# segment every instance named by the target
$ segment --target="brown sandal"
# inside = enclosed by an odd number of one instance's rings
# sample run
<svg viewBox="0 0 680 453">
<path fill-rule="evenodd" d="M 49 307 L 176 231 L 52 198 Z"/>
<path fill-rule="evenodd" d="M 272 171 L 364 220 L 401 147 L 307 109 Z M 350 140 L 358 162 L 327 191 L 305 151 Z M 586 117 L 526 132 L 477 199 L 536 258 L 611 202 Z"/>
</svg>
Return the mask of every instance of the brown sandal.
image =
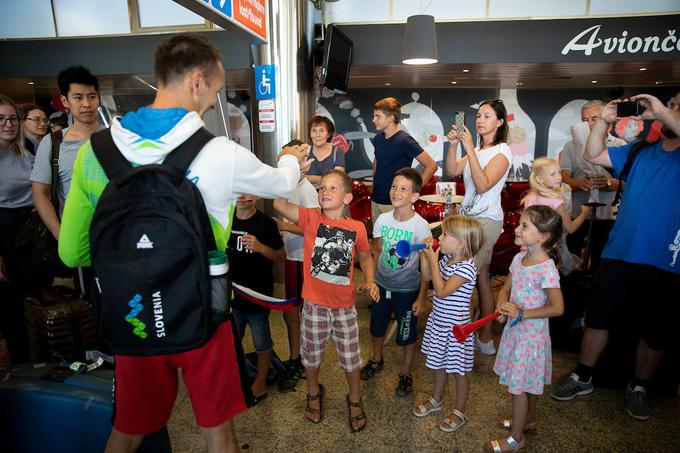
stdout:
<svg viewBox="0 0 680 453">
<path fill-rule="evenodd" d="M 367 422 L 358 428 L 354 428 L 354 423 L 361 420 L 367 420 L 366 414 L 364 410 L 363 401 L 355 402 L 351 401 L 349 394 L 347 394 L 346 398 L 348 409 L 348 417 L 349 425 L 351 432 L 355 433 L 363 430 L 366 426 Z M 361 414 L 352 417 L 351 408 L 356 407 L 361 408 Z"/>
<path fill-rule="evenodd" d="M 305 418 L 309 421 L 316 424 L 322 422 L 324 413 L 323 410 L 323 400 L 325 393 L 325 387 L 321 384 L 319 384 L 319 392 L 315 395 L 311 395 L 307 394 L 306 398 L 307 402 L 305 409 Z M 308 404 L 312 401 L 316 401 L 319 400 L 319 409 L 313 408 Z M 311 414 L 313 416 L 318 414 L 320 419 L 316 420 L 307 416 L 307 414 Z"/>
</svg>

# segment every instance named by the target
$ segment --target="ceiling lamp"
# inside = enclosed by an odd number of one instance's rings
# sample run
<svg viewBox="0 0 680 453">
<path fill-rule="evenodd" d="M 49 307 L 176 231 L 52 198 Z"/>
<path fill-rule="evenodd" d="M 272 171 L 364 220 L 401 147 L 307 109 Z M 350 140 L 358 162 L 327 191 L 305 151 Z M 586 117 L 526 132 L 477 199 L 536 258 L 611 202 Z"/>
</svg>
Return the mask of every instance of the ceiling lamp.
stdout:
<svg viewBox="0 0 680 453">
<path fill-rule="evenodd" d="M 407 22 L 403 48 L 402 61 L 404 64 L 419 65 L 433 64 L 438 62 L 437 42 L 436 37 L 435 19 L 433 16 L 421 14 L 408 17 Z"/>
</svg>

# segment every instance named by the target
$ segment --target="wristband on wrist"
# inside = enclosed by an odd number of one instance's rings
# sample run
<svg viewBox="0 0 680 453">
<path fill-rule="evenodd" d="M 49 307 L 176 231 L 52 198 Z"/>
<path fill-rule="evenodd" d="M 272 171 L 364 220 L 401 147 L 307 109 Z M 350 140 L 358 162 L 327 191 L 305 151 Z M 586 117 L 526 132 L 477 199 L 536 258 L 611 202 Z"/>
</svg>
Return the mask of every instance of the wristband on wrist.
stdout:
<svg viewBox="0 0 680 453">
<path fill-rule="evenodd" d="M 521 321 L 522 321 L 524 314 L 524 308 L 521 307 L 517 310 L 519 311 L 518 315 L 513 322 L 510 327 L 514 327 L 515 326 Z"/>
</svg>

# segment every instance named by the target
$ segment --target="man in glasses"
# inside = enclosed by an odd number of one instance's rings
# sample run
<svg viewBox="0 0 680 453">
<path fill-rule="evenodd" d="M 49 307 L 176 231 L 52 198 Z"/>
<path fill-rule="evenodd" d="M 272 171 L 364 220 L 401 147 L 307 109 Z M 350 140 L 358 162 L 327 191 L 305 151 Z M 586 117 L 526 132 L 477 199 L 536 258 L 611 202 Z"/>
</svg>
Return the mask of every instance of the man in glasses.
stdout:
<svg viewBox="0 0 680 453">
<path fill-rule="evenodd" d="M 578 155 L 571 140 L 565 145 L 560 155 L 561 172 L 563 181 L 571 187 L 572 193 L 572 213 L 580 212 L 582 204 L 588 201 L 592 189 L 599 189 L 599 202 L 606 204 L 597 209 L 596 220 L 593 225 L 590 254 L 592 258 L 591 268 L 595 269 L 599 264 L 601 254 L 615 219 L 611 204 L 614 199 L 619 182 L 609 171 L 602 167 L 595 166 L 585 161 L 582 154 Z M 605 105 L 602 100 L 593 100 L 584 104 L 581 108 L 581 121 L 587 123 L 590 130 L 594 127 Z M 584 222 L 575 232 L 567 236 L 567 246 L 571 252 L 579 256 L 584 246 L 589 227 L 588 223 Z M 625 141 L 612 135 L 607 131 L 606 145 L 611 147 L 626 145 Z"/>
<path fill-rule="evenodd" d="M 41 218 L 54 237 L 58 240 L 60 228 L 60 217 L 50 199 L 52 179 L 51 161 L 50 157 L 53 153 L 52 141 L 57 139 L 61 142 L 59 146 L 57 191 L 60 213 L 63 209 L 65 200 L 69 190 L 73 171 L 73 165 L 79 149 L 100 127 L 97 114 L 100 104 L 98 80 L 85 68 L 81 66 L 67 68 L 58 74 L 58 82 L 62 103 L 70 112 L 73 118 L 73 125 L 55 133 L 41 141 L 36 154 L 35 164 L 30 178 L 33 183 L 33 202 Z"/>
<path fill-rule="evenodd" d="M 34 104 L 27 104 L 19 106 L 24 134 L 27 140 L 26 145 L 27 149 L 34 155 L 41 140 L 48 132 L 48 126 L 49 122 L 43 108 Z"/>
</svg>

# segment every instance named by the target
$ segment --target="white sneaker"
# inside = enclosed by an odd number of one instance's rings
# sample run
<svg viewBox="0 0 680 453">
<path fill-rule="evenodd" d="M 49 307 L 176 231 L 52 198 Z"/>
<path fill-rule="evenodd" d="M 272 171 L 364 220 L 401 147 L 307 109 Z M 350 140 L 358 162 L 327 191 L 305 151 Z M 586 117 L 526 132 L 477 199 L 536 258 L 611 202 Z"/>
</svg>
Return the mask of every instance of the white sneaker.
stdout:
<svg viewBox="0 0 680 453">
<path fill-rule="evenodd" d="M 489 355 L 495 355 L 496 351 L 493 340 L 489 340 L 488 342 L 484 342 L 479 339 L 479 337 L 475 337 L 475 349 L 478 349 L 482 354 Z"/>
</svg>

